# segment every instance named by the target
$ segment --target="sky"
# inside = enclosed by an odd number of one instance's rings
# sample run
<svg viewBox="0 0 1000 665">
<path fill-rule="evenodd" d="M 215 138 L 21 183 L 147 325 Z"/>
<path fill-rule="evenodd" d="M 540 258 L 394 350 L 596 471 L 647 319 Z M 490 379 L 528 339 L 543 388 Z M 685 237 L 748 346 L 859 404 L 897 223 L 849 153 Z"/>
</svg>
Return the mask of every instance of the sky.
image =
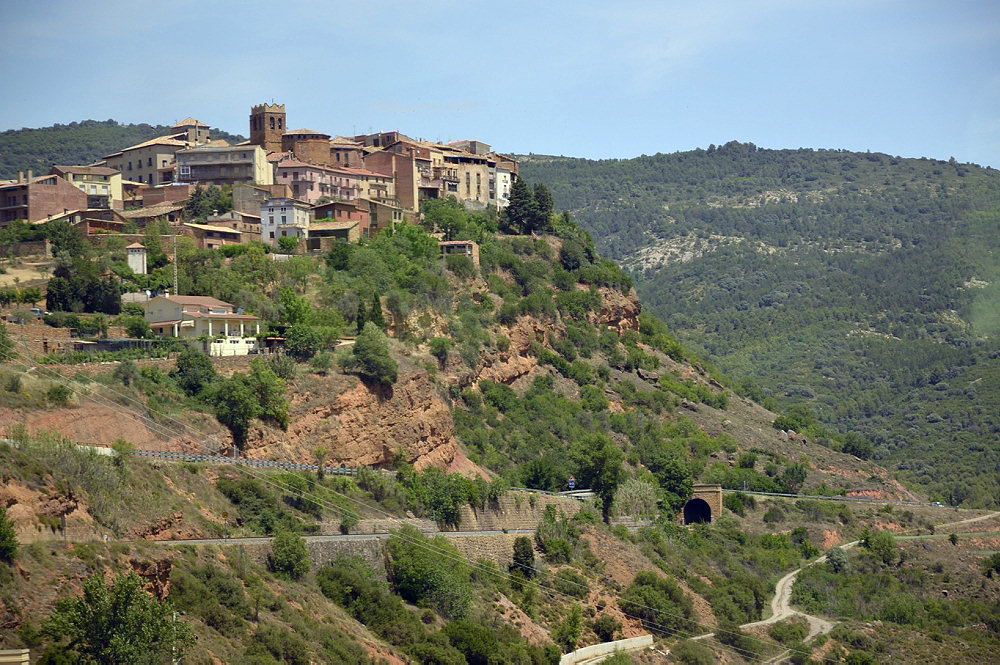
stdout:
<svg viewBox="0 0 1000 665">
<path fill-rule="evenodd" d="M 478 139 L 500 151 L 611 159 L 688 150 L 735 140 L 764 147 L 868 150 L 906 157 L 950 158 L 1000 168 L 1000 2 L 993 0 L 724 0 L 480 2 L 476 1 L 188 0 L 27 3 L 5 0 L 5 19 L 0 25 L 0 62 L 4 62 L 0 131 L 90 119 L 170 125 L 188 116 L 225 131 L 248 135 L 250 106 L 261 103 L 284 103 L 289 129 L 305 128 L 340 136 L 396 129 L 413 138 L 440 141 Z"/>
</svg>

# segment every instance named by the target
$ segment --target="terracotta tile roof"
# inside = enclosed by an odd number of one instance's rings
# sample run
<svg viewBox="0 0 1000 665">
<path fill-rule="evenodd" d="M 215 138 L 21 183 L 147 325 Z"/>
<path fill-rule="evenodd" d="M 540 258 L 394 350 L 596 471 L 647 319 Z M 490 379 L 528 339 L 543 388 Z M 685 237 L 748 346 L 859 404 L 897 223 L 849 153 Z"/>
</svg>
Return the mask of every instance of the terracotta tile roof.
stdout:
<svg viewBox="0 0 1000 665">
<path fill-rule="evenodd" d="M 184 205 L 160 205 L 141 208 L 133 210 L 127 210 L 120 212 L 124 218 L 133 219 L 156 216 L 170 213 L 183 209 Z"/>
<path fill-rule="evenodd" d="M 177 304 L 184 305 L 194 305 L 214 307 L 219 307 L 232 308 L 231 304 L 225 302 L 215 298 L 207 296 L 179 295 L 173 295 L 171 296 L 159 296 Z"/>
<path fill-rule="evenodd" d="M 284 135 L 314 135 L 326 137 L 329 140 L 329 135 L 323 132 L 319 132 L 304 128 L 302 129 L 291 130 L 284 132 Z"/>
<path fill-rule="evenodd" d="M 221 232 L 232 234 L 240 234 L 241 232 L 228 227 L 223 227 L 201 224 L 185 223 L 184 226 L 197 230 Z"/>
<path fill-rule="evenodd" d="M 70 173 L 94 175 L 114 175 L 120 173 L 115 169 L 106 167 L 92 166 L 70 166 L 54 165 L 51 169 L 56 169 L 62 172 Z"/>
<path fill-rule="evenodd" d="M 136 242 L 127 246 L 127 249 L 141 248 L 145 247 L 140 243 Z"/>
<path fill-rule="evenodd" d="M 315 230 L 346 230 L 359 225 L 359 220 L 343 220 L 341 221 L 317 222 L 310 223 L 309 228 L 310 231 Z"/>
<path fill-rule="evenodd" d="M 200 127 L 208 127 L 208 125 L 204 124 L 189 116 L 183 120 L 176 124 L 171 127 L 171 129 L 174 129 L 194 125 Z"/>
</svg>

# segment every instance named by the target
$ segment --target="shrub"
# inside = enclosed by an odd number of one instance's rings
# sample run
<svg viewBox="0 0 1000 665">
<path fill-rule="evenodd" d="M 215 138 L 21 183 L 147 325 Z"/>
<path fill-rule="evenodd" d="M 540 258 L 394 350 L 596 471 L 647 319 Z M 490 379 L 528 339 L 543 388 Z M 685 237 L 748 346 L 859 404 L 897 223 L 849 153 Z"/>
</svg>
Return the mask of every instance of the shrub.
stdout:
<svg viewBox="0 0 1000 665">
<path fill-rule="evenodd" d="M 782 510 L 772 505 L 765 513 L 762 520 L 767 523 L 775 523 L 784 521 L 785 516 Z"/>
<path fill-rule="evenodd" d="M 275 661 L 292 665 L 308 665 L 310 661 L 307 643 L 304 638 L 294 633 L 284 626 L 268 623 L 264 623 L 259 626 L 250 639 L 250 643 L 245 652 L 245 658 L 265 658 L 269 656 Z"/>
<path fill-rule="evenodd" d="M 471 259 L 467 256 L 459 254 L 446 255 L 446 264 L 448 269 L 457 277 L 464 280 L 473 277 L 475 273 L 475 267 Z"/>
<path fill-rule="evenodd" d="M 72 394 L 72 392 L 70 388 L 61 384 L 55 384 L 50 387 L 46 393 L 46 397 L 49 402 L 58 406 L 66 406 Z"/>
<path fill-rule="evenodd" d="M 120 362 L 112 373 L 112 378 L 121 383 L 125 386 L 129 386 L 140 378 L 141 375 L 133 360 L 127 359 Z"/>
<path fill-rule="evenodd" d="M 282 354 L 271 354 L 262 357 L 264 364 L 280 378 L 287 380 L 291 380 L 295 378 L 296 374 L 296 368 L 294 359 L 291 356 Z"/>
<path fill-rule="evenodd" d="M 661 578 L 654 573 L 642 570 L 636 576 L 633 582 L 620 597 L 619 604 L 627 616 L 641 620 L 646 629 L 659 634 L 670 634 L 677 631 L 690 631 L 690 620 L 693 610 L 693 603 L 672 580 Z"/>
<path fill-rule="evenodd" d="M 268 566 L 271 571 L 281 576 L 296 580 L 302 577 L 310 569 L 310 560 L 304 539 L 299 535 L 289 531 L 281 531 L 274 537 L 271 547 L 272 551 L 268 559 Z"/>
<path fill-rule="evenodd" d="M 472 598 L 468 569 L 461 555 L 448 540 L 440 536 L 429 539 L 412 526 L 407 525 L 392 534 L 387 544 L 389 559 L 389 577 L 395 591 L 406 600 L 419 605 L 431 607 L 446 617 L 461 617 L 467 612 Z"/>
<path fill-rule="evenodd" d="M 526 578 L 532 578 L 536 573 L 534 568 L 535 562 L 534 548 L 530 538 L 524 536 L 518 536 L 515 540 L 513 550 L 513 561 L 510 567 L 511 571 L 519 570 Z"/>
<path fill-rule="evenodd" d="M 586 598 L 590 591 L 589 585 L 585 577 L 571 568 L 564 568 L 557 573 L 551 580 L 552 587 L 561 594 L 580 599 Z"/>
<path fill-rule="evenodd" d="M 175 369 L 170 373 L 178 385 L 187 395 L 193 396 L 198 394 L 217 377 L 211 358 L 193 347 L 188 347 L 178 355 L 175 364 Z"/>
<path fill-rule="evenodd" d="M 714 665 L 717 661 L 711 649 L 700 642 L 686 639 L 671 649 L 671 655 L 675 657 L 677 661 L 686 665 Z"/>
<path fill-rule="evenodd" d="M 439 364 L 443 367 L 447 361 L 449 351 L 451 344 L 451 339 L 446 337 L 434 337 L 429 343 L 430 353 L 438 360 Z"/>
<path fill-rule="evenodd" d="M 398 378 L 398 367 L 396 361 L 390 356 L 388 339 L 383 331 L 374 323 L 367 321 L 363 330 L 358 336 L 353 347 L 351 355 L 345 357 L 345 369 L 354 369 L 360 374 L 373 379 L 383 384 L 390 385 L 396 382 Z"/>
<path fill-rule="evenodd" d="M 8 563 L 12 563 L 17 555 L 18 543 L 12 520 L 7 517 L 6 506 L 0 504 L 0 560 Z"/>
<path fill-rule="evenodd" d="M 621 630 L 622 626 L 621 622 L 608 615 L 603 615 L 594 620 L 592 627 L 593 632 L 597 635 L 601 642 L 607 642 L 614 641 L 615 633 Z"/>
<path fill-rule="evenodd" d="M 827 563 L 829 567 L 834 573 L 847 572 L 849 568 L 849 563 L 846 552 L 842 548 L 834 546 L 827 553 Z"/>
<path fill-rule="evenodd" d="M 193 632 L 185 622 L 174 620 L 172 607 L 169 602 L 160 602 L 142 589 L 143 581 L 133 570 L 114 579 L 109 588 L 102 573 L 95 574 L 84 582 L 82 596 L 60 599 L 43 626 L 44 631 L 56 639 L 69 638 L 69 648 L 79 656 L 70 662 L 136 663 L 143 662 L 165 662 L 172 657 L 178 657 L 183 646 L 194 641 Z"/>
<path fill-rule="evenodd" d="M 768 629 L 768 634 L 774 639 L 786 646 L 803 640 L 808 635 L 808 624 L 802 621 L 784 621 L 772 624 Z"/>
<path fill-rule="evenodd" d="M 321 375 L 327 374 L 334 367 L 334 355 L 328 351 L 323 351 L 314 355 L 308 362 L 315 372 Z"/>
<path fill-rule="evenodd" d="M 870 551 L 884 563 L 889 564 L 893 562 L 896 556 L 895 547 L 895 539 L 890 533 L 883 531 L 878 531 L 871 533 L 866 531 L 861 538 L 861 545 L 865 548 Z"/>
</svg>

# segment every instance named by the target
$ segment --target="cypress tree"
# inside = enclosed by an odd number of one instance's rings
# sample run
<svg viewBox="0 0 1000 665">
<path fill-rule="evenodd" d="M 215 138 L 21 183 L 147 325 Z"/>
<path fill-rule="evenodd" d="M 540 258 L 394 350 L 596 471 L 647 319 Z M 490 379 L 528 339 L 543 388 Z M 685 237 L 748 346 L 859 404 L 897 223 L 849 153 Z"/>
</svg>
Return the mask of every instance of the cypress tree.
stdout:
<svg viewBox="0 0 1000 665">
<path fill-rule="evenodd" d="M 359 294 L 359 300 L 358 304 L 356 321 L 357 327 L 357 334 L 360 334 L 363 330 L 367 318 L 367 314 L 363 300 L 363 299 Z"/>
<path fill-rule="evenodd" d="M 376 324 L 383 332 L 387 330 L 387 325 L 383 315 L 379 293 L 375 293 L 373 297 L 374 298 L 368 319 L 370 321 Z"/>
</svg>

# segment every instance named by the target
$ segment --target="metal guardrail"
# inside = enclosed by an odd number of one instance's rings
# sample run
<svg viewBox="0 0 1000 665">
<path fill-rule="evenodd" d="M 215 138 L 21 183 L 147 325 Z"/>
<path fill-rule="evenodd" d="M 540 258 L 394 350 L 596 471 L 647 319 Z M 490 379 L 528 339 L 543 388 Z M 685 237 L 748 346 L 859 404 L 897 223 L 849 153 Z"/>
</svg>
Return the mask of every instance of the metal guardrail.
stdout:
<svg viewBox="0 0 1000 665">
<path fill-rule="evenodd" d="M 868 497 L 851 497 L 836 495 L 817 495 L 767 492 L 723 488 L 721 491 L 725 493 L 740 493 L 748 495 L 781 497 L 786 498 L 797 498 L 821 500 L 853 502 L 880 504 L 914 505 L 937 506 L 944 507 L 944 503 L 936 502 L 895 500 L 891 499 L 880 499 Z"/>
<path fill-rule="evenodd" d="M 292 471 L 316 471 L 320 470 L 320 465 L 304 464 L 291 462 L 211 455 L 202 453 L 189 453 L 170 451 L 146 450 L 136 450 L 134 454 L 141 457 L 200 463 L 211 463 L 277 469 Z M 324 474 L 356 476 L 357 470 L 353 468 L 324 466 Z"/>
</svg>

